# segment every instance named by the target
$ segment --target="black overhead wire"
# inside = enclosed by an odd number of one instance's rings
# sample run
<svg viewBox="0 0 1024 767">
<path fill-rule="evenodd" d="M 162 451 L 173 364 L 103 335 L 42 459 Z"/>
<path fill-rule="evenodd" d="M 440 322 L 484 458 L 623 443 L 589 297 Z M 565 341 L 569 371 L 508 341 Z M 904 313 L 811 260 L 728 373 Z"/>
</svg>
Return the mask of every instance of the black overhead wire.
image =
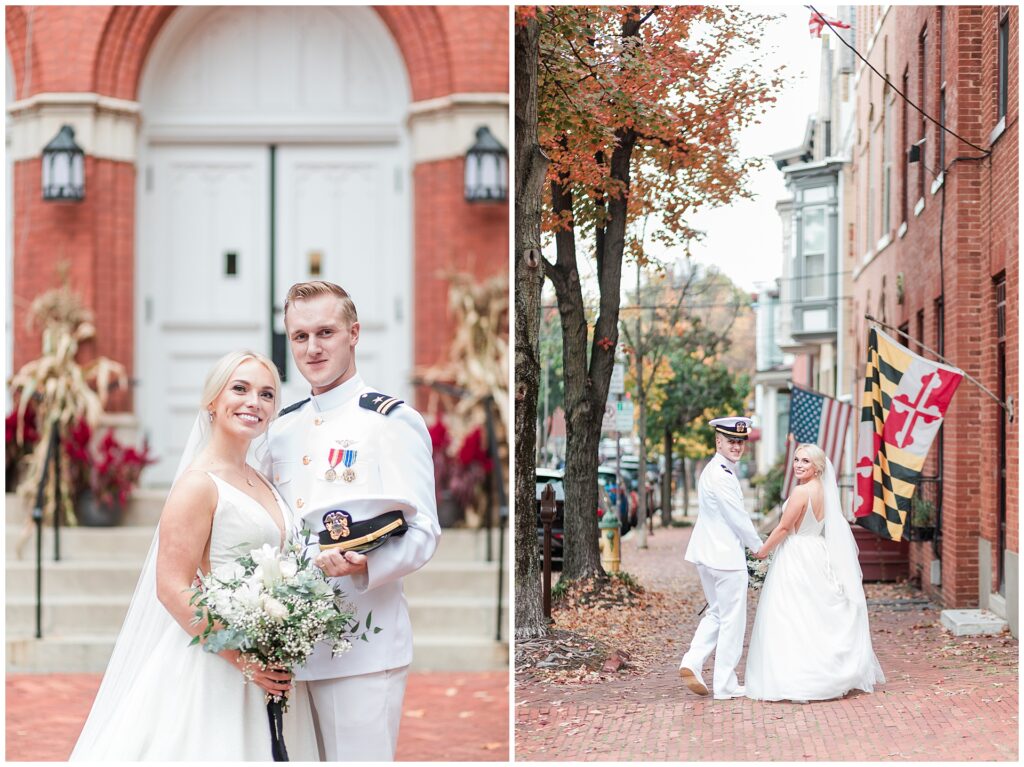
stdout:
<svg viewBox="0 0 1024 767">
<path fill-rule="evenodd" d="M 821 19 L 835 34 L 838 39 L 847 47 L 868 67 L 877 75 L 905 101 L 925 118 L 943 130 L 959 140 L 987 156 L 991 154 L 991 150 L 987 150 L 964 138 L 932 117 L 919 107 L 901 91 L 884 75 L 880 72 L 850 43 L 841 35 L 837 28 L 832 25 L 825 16 L 818 11 L 812 4 L 804 6 L 809 9 Z"/>
</svg>

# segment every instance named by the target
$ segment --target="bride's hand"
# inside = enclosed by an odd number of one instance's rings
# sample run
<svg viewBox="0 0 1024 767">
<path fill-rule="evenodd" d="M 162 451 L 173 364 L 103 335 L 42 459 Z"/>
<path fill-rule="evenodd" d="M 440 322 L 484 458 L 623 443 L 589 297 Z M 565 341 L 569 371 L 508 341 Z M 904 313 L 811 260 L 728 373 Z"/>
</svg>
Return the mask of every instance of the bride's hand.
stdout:
<svg viewBox="0 0 1024 767">
<path fill-rule="evenodd" d="M 286 696 L 291 688 L 291 673 L 283 669 L 264 668 L 258 663 L 245 661 L 241 654 L 237 654 L 233 660 L 234 665 L 245 675 L 250 678 L 253 682 L 267 693 L 278 696 Z"/>
<path fill-rule="evenodd" d="M 767 558 L 769 553 L 763 547 L 757 551 L 754 555 L 758 560 L 763 560 Z"/>
</svg>

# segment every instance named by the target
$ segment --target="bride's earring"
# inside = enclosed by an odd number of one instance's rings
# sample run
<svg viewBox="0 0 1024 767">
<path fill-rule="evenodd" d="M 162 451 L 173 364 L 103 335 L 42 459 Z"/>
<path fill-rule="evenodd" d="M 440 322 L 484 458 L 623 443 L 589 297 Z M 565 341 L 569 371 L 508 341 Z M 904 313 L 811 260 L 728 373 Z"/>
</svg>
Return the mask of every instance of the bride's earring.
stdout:
<svg viewBox="0 0 1024 767">
<path fill-rule="evenodd" d="M 208 412 L 208 418 L 210 423 L 212 423 L 214 419 L 214 414 L 212 410 Z"/>
</svg>

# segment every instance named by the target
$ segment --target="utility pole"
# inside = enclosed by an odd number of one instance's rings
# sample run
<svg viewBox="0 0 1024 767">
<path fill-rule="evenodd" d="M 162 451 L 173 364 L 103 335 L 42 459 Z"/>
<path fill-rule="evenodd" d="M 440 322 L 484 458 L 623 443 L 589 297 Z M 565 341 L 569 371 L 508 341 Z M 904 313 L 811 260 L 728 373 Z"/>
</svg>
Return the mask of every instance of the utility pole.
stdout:
<svg viewBox="0 0 1024 767">
<path fill-rule="evenodd" d="M 646 422 L 643 369 L 642 309 L 638 309 L 636 324 L 636 341 L 634 345 L 636 361 L 637 397 L 640 414 L 639 435 L 639 456 L 637 473 L 638 497 L 638 534 L 637 545 L 639 549 L 647 549 L 646 469 L 646 461 L 645 428 Z M 641 306 L 641 265 L 638 259 L 637 266 L 636 299 L 637 307 Z"/>
</svg>

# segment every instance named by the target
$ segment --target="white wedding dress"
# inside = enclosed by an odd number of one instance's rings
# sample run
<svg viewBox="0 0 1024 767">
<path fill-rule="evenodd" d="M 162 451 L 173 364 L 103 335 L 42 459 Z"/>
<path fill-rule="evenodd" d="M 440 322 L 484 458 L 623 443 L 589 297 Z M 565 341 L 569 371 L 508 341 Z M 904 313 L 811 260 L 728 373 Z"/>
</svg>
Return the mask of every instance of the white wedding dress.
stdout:
<svg viewBox="0 0 1024 767">
<path fill-rule="evenodd" d="M 226 660 L 189 643 L 191 638 L 163 607 L 155 594 L 155 539 L 135 595 L 92 710 L 70 760 L 107 761 L 272 761 L 270 728 L 262 689 L 252 683 L 244 684 L 240 671 Z M 212 569 L 264 544 L 280 546 L 280 529 L 260 503 L 210 472 L 219 494 L 210 537 L 210 564 Z M 293 682 L 288 711 L 284 714 L 284 738 L 291 761 L 315 761 L 319 760 L 312 714 L 305 684 Z M 275 490 L 275 497 L 284 519 L 291 519 L 291 513 Z"/>
<path fill-rule="evenodd" d="M 870 692 L 885 680 L 872 646 L 860 570 L 856 560 L 856 547 L 847 523 L 838 509 L 838 490 L 834 496 L 837 508 L 831 509 L 828 487 L 826 483 L 826 512 L 821 521 L 815 519 L 810 502 L 797 529 L 777 547 L 762 588 L 748 650 L 745 678 L 746 696 L 753 699 L 810 701 L 838 698 L 855 689 Z M 826 526 L 834 524 L 835 543 L 827 541 Z"/>
</svg>

